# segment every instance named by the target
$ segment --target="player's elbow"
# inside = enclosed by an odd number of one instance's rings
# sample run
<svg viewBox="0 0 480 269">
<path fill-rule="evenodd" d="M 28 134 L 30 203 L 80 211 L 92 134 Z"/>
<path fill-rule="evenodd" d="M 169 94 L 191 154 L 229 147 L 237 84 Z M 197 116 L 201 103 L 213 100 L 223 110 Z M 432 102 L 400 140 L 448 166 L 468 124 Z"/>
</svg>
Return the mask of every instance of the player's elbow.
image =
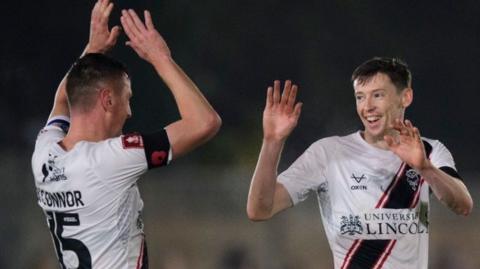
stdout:
<svg viewBox="0 0 480 269">
<path fill-rule="evenodd" d="M 470 196 L 465 200 L 467 201 L 464 201 L 463 205 L 458 207 L 456 211 L 456 213 L 463 216 L 467 216 L 470 215 L 473 209 L 473 201 L 471 197 Z"/>
<path fill-rule="evenodd" d="M 207 121 L 206 126 L 207 124 L 207 131 L 209 135 L 213 137 L 216 133 L 217 134 L 220 129 L 222 124 L 222 120 L 220 116 L 216 113 L 212 113 L 212 114 Z"/>
<path fill-rule="evenodd" d="M 247 215 L 249 220 L 255 222 L 259 222 L 268 220 L 271 217 L 267 217 L 266 215 L 255 213 L 257 212 L 252 212 L 247 210 Z"/>
<path fill-rule="evenodd" d="M 464 197 L 461 201 L 456 201 L 452 203 L 449 203 L 448 206 L 458 215 L 466 216 L 470 215 L 473 209 L 473 201 L 469 195 L 468 197 Z"/>
<path fill-rule="evenodd" d="M 217 113 L 214 112 L 209 115 L 203 119 L 201 123 L 199 123 L 197 130 L 198 136 L 202 139 L 200 140 L 205 140 L 205 141 L 210 139 L 217 134 L 222 124 L 222 121 L 220 117 Z"/>
<path fill-rule="evenodd" d="M 254 206 L 247 205 L 247 208 L 246 212 L 249 220 L 256 222 L 264 221 L 269 219 L 273 216 L 271 214 L 264 210 L 262 210 L 252 207 Z"/>
</svg>

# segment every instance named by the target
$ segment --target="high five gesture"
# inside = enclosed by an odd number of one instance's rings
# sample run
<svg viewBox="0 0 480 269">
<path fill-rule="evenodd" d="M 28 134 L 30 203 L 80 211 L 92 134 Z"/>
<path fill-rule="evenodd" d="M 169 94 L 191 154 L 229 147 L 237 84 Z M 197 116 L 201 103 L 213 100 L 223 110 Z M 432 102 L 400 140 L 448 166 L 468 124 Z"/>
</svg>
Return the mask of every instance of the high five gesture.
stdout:
<svg viewBox="0 0 480 269">
<path fill-rule="evenodd" d="M 295 103 L 298 89 L 298 85 L 292 85 L 292 81 L 287 80 L 284 85 L 283 93 L 280 93 L 280 81 L 276 80 L 273 87 L 268 87 L 267 91 L 266 104 L 263 116 L 263 123 L 264 139 L 285 140 L 296 126 L 301 112 L 302 103 Z"/>
</svg>

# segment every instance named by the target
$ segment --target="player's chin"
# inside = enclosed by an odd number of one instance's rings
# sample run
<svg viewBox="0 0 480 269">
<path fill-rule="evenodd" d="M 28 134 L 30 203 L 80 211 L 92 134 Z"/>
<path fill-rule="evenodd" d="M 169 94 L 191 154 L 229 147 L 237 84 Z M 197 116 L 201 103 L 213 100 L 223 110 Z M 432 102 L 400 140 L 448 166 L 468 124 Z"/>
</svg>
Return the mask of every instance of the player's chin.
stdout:
<svg viewBox="0 0 480 269">
<path fill-rule="evenodd" d="M 370 128 L 366 126 L 365 128 L 365 132 L 366 132 L 368 136 L 375 140 L 383 140 L 383 138 L 386 133 L 386 129 L 382 127 L 372 128 Z"/>
</svg>

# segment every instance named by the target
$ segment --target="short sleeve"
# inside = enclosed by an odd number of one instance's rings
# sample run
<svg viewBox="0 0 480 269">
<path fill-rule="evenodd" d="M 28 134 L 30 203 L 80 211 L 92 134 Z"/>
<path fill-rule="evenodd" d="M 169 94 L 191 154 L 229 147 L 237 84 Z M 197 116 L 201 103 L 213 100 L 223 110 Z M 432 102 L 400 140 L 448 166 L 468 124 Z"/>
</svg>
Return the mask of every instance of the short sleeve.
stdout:
<svg viewBox="0 0 480 269">
<path fill-rule="evenodd" d="M 45 127 L 40 130 L 36 139 L 35 147 L 35 151 L 37 151 L 48 144 L 52 142 L 57 142 L 63 139 L 68 131 L 68 129 L 70 122 L 69 118 L 65 116 L 58 116 L 50 118 Z"/>
<path fill-rule="evenodd" d="M 169 161 L 170 145 L 165 131 L 163 130 L 158 132 L 144 135 L 139 133 L 131 133 L 127 134 L 101 142 L 101 144 L 96 147 L 91 154 L 92 158 L 92 163 L 96 164 L 94 171 L 100 174 L 99 176 L 107 181 L 114 186 L 129 186 L 134 183 L 149 169 L 166 165 Z"/>
<path fill-rule="evenodd" d="M 438 140 L 428 140 L 432 147 L 432 151 L 429 157 L 433 165 L 451 176 L 461 179 L 461 178 L 457 171 L 453 157 L 449 150 Z"/>
<path fill-rule="evenodd" d="M 288 169 L 287 169 L 278 176 L 278 182 L 284 186 L 288 192 L 294 205 L 306 199 L 311 191 L 316 191 L 322 183 L 326 182 L 325 174 L 325 170 L 327 159 L 325 148 L 323 147 L 322 140 L 321 140 L 311 145 Z"/>
<path fill-rule="evenodd" d="M 140 134 L 127 134 L 124 135 L 93 144 L 88 155 L 93 168 L 91 173 L 95 173 L 110 186 L 114 189 L 123 190 L 129 187 L 137 181 L 147 170 L 147 164 L 142 138 Z M 128 145 L 123 142 L 129 140 L 130 141 Z"/>
</svg>

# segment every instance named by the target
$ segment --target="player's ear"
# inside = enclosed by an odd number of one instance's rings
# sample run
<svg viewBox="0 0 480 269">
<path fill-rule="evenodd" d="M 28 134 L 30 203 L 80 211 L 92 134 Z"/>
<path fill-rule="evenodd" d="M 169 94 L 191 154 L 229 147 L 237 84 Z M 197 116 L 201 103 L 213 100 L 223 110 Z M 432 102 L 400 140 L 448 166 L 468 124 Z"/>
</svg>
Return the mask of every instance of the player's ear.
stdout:
<svg viewBox="0 0 480 269">
<path fill-rule="evenodd" d="M 402 92 L 401 96 L 402 100 L 402 104 L 403 108 L 407 108 L 413 101 L 413 89 L 411 88 L 405 88 Z"/>
<path fill-rule="evenodd" d="M 113 102 L 114 102 L 112 97 L 113 94 L 111 90 L 107 89 L 101 89 L 99 93 L 99 97 L 101 105 L 104 111 L 109 111 L 111 110 L 113 106 Z"/>
</svg>

